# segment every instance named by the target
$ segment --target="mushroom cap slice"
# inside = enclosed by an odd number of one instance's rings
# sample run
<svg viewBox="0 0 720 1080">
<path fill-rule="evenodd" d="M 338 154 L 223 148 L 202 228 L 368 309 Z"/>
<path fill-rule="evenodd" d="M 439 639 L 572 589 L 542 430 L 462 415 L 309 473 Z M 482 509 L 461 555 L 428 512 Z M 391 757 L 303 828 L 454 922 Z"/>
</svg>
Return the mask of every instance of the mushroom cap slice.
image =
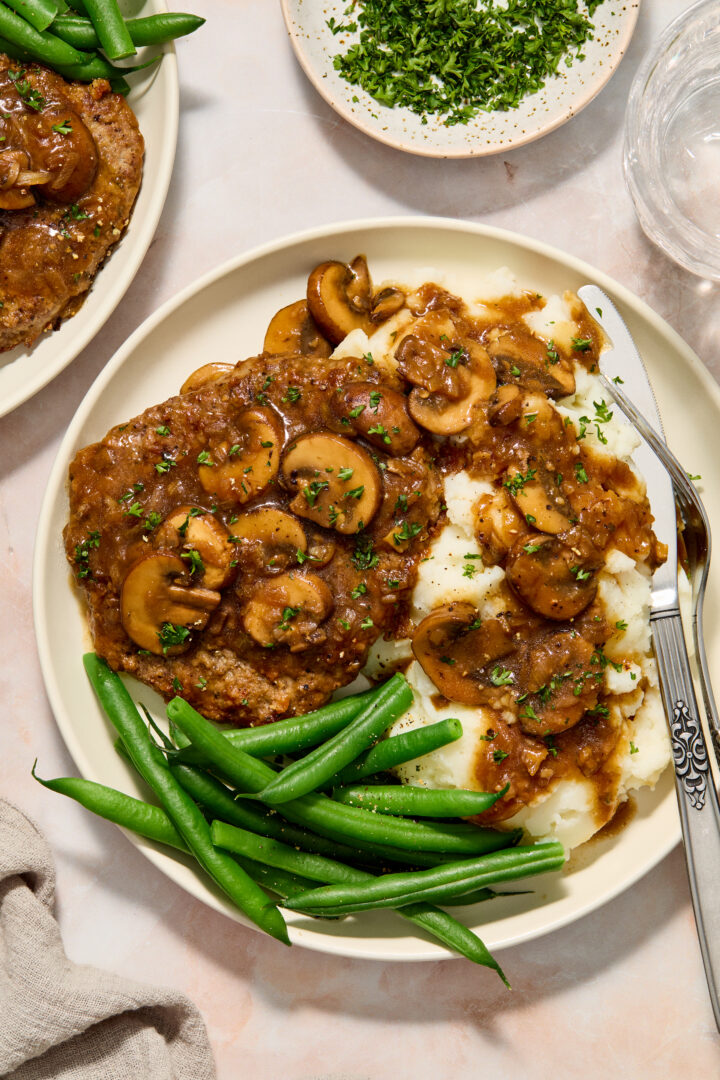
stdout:
<svg viewBox="0 0 720 1080">
<path fill-rule="evenodd" d="M 369 382 L 353 382 L 344 386 L 341 393 L 335 395 L 332 401 L 333 412 L 349 427 L 386 453 L 396 456 L 404 456 L 412 452 L 420 437 L 420 432 L 408 413 L 406 398 L 402 393 L 389 387 Z"/>
<path fill-rule="evenodd" d="M 532 457 L 506 471 L 504 483 L 522 516 L 533 528 L 545 533 L 556 535 L 570 529 L 570 519 L 573 515 L 572 508 L 563 494 L 555 473 L 547 467 L 544 460 Z M 523 471 L 523 464 L 527 467 Z"/>
<path fill-rule="evenodd" d="M 399 312 L 406 304 L 406 296 L 403 290 L 394 286 L 389 286 L 378 291 L 372 299 L 370 318 L 374 324 L 378 324 L 388 319 Z"/>
<path fill-rule="evenodd" d="M 509 553 L 506 564 L 506 578 L 516 595 L 536 613 L 553 620 L 568 620 L 580 614 L 594 599 L 597 589 L 597 570 L 600 564 L 598 559 L 587 557 L 557 537 L 539 533 L 530 533 L 520 538 Z"/>
<path fill-rule="evenodd" d="M 236 421 L 237 429 L 236 443 L 225 442 L 210 449 L 200 456 L 204 459 L 198 466 L 198 477 L 204 489 L 223 501 L 244 504 L 260 493 L 278 473 L 280 453 L 284 435 L 280 418 L 269 408 L 250 408 L 243 411 Z"/>
<path fill-rule="evenodd" d="M 425 672 L 443 696 L 452 701 L 470 705 L 485 703 L 488 680 L 483 681 L 483 668 L 514 650 L 513 634 L 500 619 L 480 620 L 473 605 L 462 601 L 437 608 L 421 622 L 415 631 L 412 641 L 413 653 Z"/>
<path fill-rule="evenodd" d="M 296 514 L 326 528 L 332 528 L 343 534 L 353 533 L 368 525 L 380 506 L 382 495 L 382 483 L 380 475 L 369 453 L 361 447 L 334 433 L 328 431 L 302 435 L 285 454 L 282 464 L 282 473 L 287 486 L 298 491 L 289 506 Z"/>
<path fill-rule="evenodd" d="M 520 536 L 530 531 L 525 519 L 505 489 L 501 488 L 493 493 L 481 496 L 473 506 L 473 523 L 475 536 L 481 549 L 484 564 L 488 566 L 498 565 Z"/>
<path fill-rule="evenodd" d="M 121 590 L 120 603 L 122 625 L 130 638 L 141 648 L 159 655 L 176 655 L 190 646 L 189 635 L 177 631 L 196 631 L 204 628 L 211 614 L 220 603 L 221 594 L 215 590 L 182 584 L 188 580 L 187 564 L 177 556 L 160 553 L 145 557 L 134 564 L 126 576 Z M 164 628 L 170 628 L 170 634 Z"/>
<path fill-rule="evenodd" d="M 234 365 L 228 363 L 212 362 L 204 365 L 192 372 L 185 380 L 181 386 L 180 391 L 180 395 L 198 390 L 216 381 L 226 375 L 233 370 Z"/>
<path fill-rule="evenodd" d="M 332 349 L 330 342 L 324 337 L 309 311 L 307 301 L 301 300 L 280 309 L 273 317 L 265 334 L 263 349 L 266 354 L 277 355 L 289 354 L 316 355 L 324 357 L 330 356 Z"/>
<path fill-rule="evenodd" d="M 414 324 L 412 333 L 402 339 L 395 353 L 399 373 L 415 386 L 408 399 L 409 412 L 417 424 L 434 434 L 445 435 L 457 434 L 469 426 L 476 404 L 489 399 L 496 389 L 496 374 L 488 354 L 480 344 L 464 336 L 449 316 L 436 312 L 430 312 Z"/>
<path fill-rule="evenodd" d="M 232 565 L 234 552 L 227 529 L 212 513 L 192 505 L 179 506 L 166 517 L 153 535 L 153 544 L 157 548 L 177 553 L 185 562 L 185 568 L 193 583 L 197 582 L 209 589 L 221 589 L 230 582 L 235 575 L 236 569 Z M 190 557 L 190 552 L 196 552 L 200 559 Z"/>
<path fill-rule="evenodd" d="M 315 574 L 294 571 L 262 582 L 256 587 L 245 608 L 242 617 L 245 630 L 258 644 L 267 647 L 286 644 L 292 653 L 302 651 L 325 640 L 327 634 L 319 628 L 334 608 L 334 603 L 329 587 Z"/>
<path fill-rule="evenodd" d="M 372 286 L 365 256 L 359 255 L 349 264 L 336 261 L 324 262 L 314 269 L 308 280 L 307 301 L 310 314 L 324 335 L 334 344 L 339 344 L 352 330 L 361 329 L 369 334 L 374 329 L 370 317 L 372 294 Z"/>
<path fill-rule="evenodd" d="M 542 688 L 548 692 L 533 699 L 532 709 L 520 709 L 518 719 L 521 728 L 527 734 L 540 737 L 565 731 L 579 722 L 587 711 L 595 707 L 599 699 L 600 687 L 592 660 L 596 648 L 579 633 L 565 630 L 553 633 L 534 643 L 528 649 L 518 673 L 518 683 L 535 696 Z"/>
<path fill-rule="evenodd" d="M 546 342 L 529 331 L 525 333 L 518 329 L 501 333 L 487 344 L 487 350 L 495 365 L 500 382 L 516 382 L 528 389 L 544 391 L 550 397 L 559 398 L 575 392 L 575 378 L 572 362 L 561 355 L 553 344 Z"/>
<path fill-rule="evenodd" d="M 279 572 L 298 562 L 298 552 L 304 555 L 307 550 L 307 538 L 301 523 L 293 515 L 274 507 L 262 507 L 240 515 L 233 526 L 235 536 L 243 542 L 243 547 L 250 545 L 257 547 L 264 572 Z"/>
</svg>

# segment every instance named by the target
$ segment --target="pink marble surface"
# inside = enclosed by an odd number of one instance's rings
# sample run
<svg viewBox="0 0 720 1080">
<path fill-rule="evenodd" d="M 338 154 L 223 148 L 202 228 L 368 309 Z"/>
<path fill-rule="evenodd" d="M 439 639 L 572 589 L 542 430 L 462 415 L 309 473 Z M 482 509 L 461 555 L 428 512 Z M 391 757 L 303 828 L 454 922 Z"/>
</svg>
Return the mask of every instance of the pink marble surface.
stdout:
<svg viewBox="0 0 720 1080">
<path fill-rule="evenodd" d="M 70 957 L 180 989 L 194 998 L 207 1021 L 221 1080 L 247 1075 L 263 1080 L 361 1080 L 484 1076 L 536 1080 L 554 1077 L 710 1078 L 720 1071 L 719 1043 L 707 997 L 681 853 L 677 850 L 632 890 L 569 928 L 501 954 L 515 990 L 509 994 L 487 973 L 460 962 L 412 965 L 365 963 L 280 947 L 241 927 L 189 897 L 148 863 L 116 829 L 34 785 L 28 773 L 36 755 L 45 776 L 74 772 L 46 701 L 35 649 L 31 611 L 31 563 L 34 532 L 45 483 L 59 440 L 88 386 L 121 342 L 155 308 L 202 272 L 248 247 L 312 225 L 365 215 L 429 213 L 486 222 L 548 241 L 593 263 L 634 290 L 672 324 L 720 377 L 720 290 L 673 266 L 645 240 L 636 223 L 620 170 L 623 111 L 632 75 L 663 25 L 688 5 L 674 0 L 645 0 L 630 51 L 610 85 L 579 117 L 543 140 L 503 157 L 451 163 L 413 158 L 374 143 L 338 119 L 309 86 L 292 57 L 277 4 L 266 0 L 198 0 L 194 7 L 209 19 L 206 28 L 180 46 L 181 128 L 175 173 L 158 233 L 133 286 L 104 330 L 68 369 L 31 401 L 0 422 L 0 538 L 3 617 L 0 621 L 0 699 L 3 704 L 1 791 L 32 815 L 48 833 L 58 865 L 59 917 Z"/>
</svg>

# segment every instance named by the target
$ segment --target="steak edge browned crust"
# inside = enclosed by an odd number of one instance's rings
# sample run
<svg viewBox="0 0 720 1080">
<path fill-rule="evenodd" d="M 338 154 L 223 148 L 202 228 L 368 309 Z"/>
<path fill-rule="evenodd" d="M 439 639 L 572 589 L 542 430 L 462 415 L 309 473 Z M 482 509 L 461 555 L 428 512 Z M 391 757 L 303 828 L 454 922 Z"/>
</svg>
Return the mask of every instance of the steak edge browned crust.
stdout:
<svg viewBox="0 0 720 1080">
<path fill-rule="evenodd" d="M 61 319 L 77 313 L 97 271 L 125 229 L 141 183 L 144 145 L 135 114 L 121 95 L 113 93 L 105 79 L 88 84 L 67 81 L 40 65 L 24 65 L 33 87 L 43 95 L 49 106 L 66 107 L 79 115 L 94 138 L 98 154 L 98 169 L 93 183 L 76 205 L 83 216 L 79 220 L 68 212 L 68 207 L 47 202 L 22 210 L 0 211 L 0 352 L 22 344 L 30 346 L 42 332 L 54 328 Z M 0 77 L 22 66 L 0 53 Z"/>
<path fill-rule="evenodd" d="M 429 535 L 426 526 L 408 550 L 395 550 L 379 541 L 393 528 L 398 529 L 398 493 L 417 491 L 402 519 L 432 527 L 440 512 L 442 486 L 438 469 L 431 467 L 437 448 L 426 434 L 410 454 L 392 457 L 364 443 L 379 464 L 383 480 L 383 503 L 364 534 L 374 541 L 377 566 L 359 570 L 352 560 L 357 539 L 301 521 L 308 535 L 332 540 L 337 552 L 327 565 L 306 564 L 293 569 L 300 576 L 310 570 L 330 588 L 335 608 L 322 625 L 326 640 L 294 653 L 285 644 L 269 649 L 255 643 L 243 628 L 242 613 L 257 581 L 257 567 L 243 566 L 243 545 L 237 546 L 238 577 L 222 590 L 222 600 L 188 652 L 161 657 L 139 650 L 122 628 L 120 594 L 128 569 L 153 551 L 158 529 L 145 528 L 149 513 L 164 518 L 180 505 L 194 505 L 212 513 L 233 533 L 238 516 L 261 505 L 287 509 L 292 493 L 275 483 L 243 506 L 208 495 L 198 479 L 198 458 L 224 442 L 237 443 L 237 420 L 248 407 L 270 408 L 283 420 L 285 453 L 303 433 L 337 426 L 329 407 L 339 387 L 358 378 L 383 386 L 399 387 L 401 383 L 355 359 L 336 360 L 297 356 L 261 357 L 240 363 L 230 375 L 195 392 L 177 396 L 112 429 L 103 440 L 80 451 L 71 465 L 69 478 L 70 518 L 64 534 L 67 558 L 77 575 L 79 567 L 90 571 L 78 581 L 85 594 L 95 649 L 115 669 L 129 672 L 168 698 L 178 692 L 210 718 L 242 724 L 257 723 L 306 712 L 324 703 L 336 689 L 352 681 L 364 664 L 372 642 L 401 621 Z M 91 543 L 87 560 L 77 555 L 92 533 L 100 533 L 97 546 Z M 166 472 L 157 472 L 156 465 L 173 459 Z M 300 399 L 288 396 L 288 387 L 300 389 Z"/>
</svg>

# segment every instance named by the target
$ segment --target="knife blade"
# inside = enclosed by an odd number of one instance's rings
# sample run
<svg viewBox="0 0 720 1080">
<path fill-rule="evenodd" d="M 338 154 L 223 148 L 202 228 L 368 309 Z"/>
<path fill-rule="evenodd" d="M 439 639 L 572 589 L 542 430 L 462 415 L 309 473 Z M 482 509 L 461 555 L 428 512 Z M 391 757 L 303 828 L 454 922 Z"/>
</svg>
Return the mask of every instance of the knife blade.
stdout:
<svg viewBox="0 0 720 1080">
<path fill-rule="evenodd" d="M 670 731 L 675 771 L 676 789 L 690 888 L 700 946 L 716 1026 L 720 1032 L 720 807 L 709 764 L 708 745 L 698 709 L 679 605 L 677 577 L 677 530 L 674 491 L 669 473 L 645 439 L 632 456 L 646 481 L 657 537 L 668 546 L 668 560 L 655 570 L 652 581 L 650 622 L 661 692 Z M 664 434 L 655 397 L 644 365 L 628 329 L 610 298 L 597 287 L 588 284 L 577 291 L 589 312 L 609 338 L 612 346 L 601 355 L 600 370 L 615 401 L 623 407 L 612 388 L 619 378 L 622 391 L 664 442 Z"/>
</svg>

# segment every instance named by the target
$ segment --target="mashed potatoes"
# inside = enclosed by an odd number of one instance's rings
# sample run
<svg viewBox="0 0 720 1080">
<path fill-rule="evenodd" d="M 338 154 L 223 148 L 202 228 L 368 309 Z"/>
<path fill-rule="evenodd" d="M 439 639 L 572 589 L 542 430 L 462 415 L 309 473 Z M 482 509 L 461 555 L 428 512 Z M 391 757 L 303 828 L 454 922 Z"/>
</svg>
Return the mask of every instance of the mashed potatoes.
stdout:
<svg viewBox="0 0 720 1080">
<path fill-rule="evenodd" d="M 600 686 L 603 722 L 613 728 L 614 747 L 599 769 L 570 766 L 551 776 L 543 788 L 534 787 L 526 803 L 501 823 L 501 827 L 521 826 L 531 837 L 554 837 L 570 849 L 586 841 L 608 821 L 633 788 L 654 784 L 670 761 L 670 746 L 651 648 L 649 617 L 651 571 L 644 558 L 633 558 L 610 541 L 605 547 L 597 574 L 597 602 L 611 631 L 598 652 L 602 667 L 594 677 Z M 478 500 L 497 497 L 499 486 L 464 469 L 445 478 L 446 522 L 433 539 L 427 556 L 420 566 L 409 613 L 413 629 L 434 610 L 452 603 L 472 605 L 481 620 L 494 619 L 507 607 L 507 576 L 501 565 L 488 565 L 476 528 Z M 405 783 L 480 789 L 488 774 L 479 767 L 480 755 L 487 757 L 498 723 L 498 708 L 447 701 L 413 655 L 410 630 L 405 638 L 376 642 L 365 671 L 371 676 L 403 667 L 416 697 L 410 712 L 396 724 L 395 733 L 456 716 L 464 724 L 462 739 L 397 770 Z M 644 486 L 633 471 L 631 456 L 639 441 L 636 433 L 605 406 L 599 381 L 580 362 L 575 363 L 575 392 L 547 403 L 574 433 L 601 472 L 621 462 L 630 468 L 615 474 L 614 489 L 626 493 L 634 487 L 636 500 L 644 495 Z M 542 308 L 523 315 L 527 327 L 551 353 L 555 347 L 571 351 L 582 333 L 573 315 L 575 299 L 571 295 L 550 297 Z M 361 331 L 351 334 L 337 351 L 350 356 L 371 352 L 376 363 L 393 366 L 395 342 L 412 330 L 413 317 L 406 309 L 368 339 Z M 522 290 L 505 270 L 466 309 L 491 321 L 496 296 L 520 296 Z M 557 758 L 554 739 L 550 736 L 532 740 L 544 754 Z M 504 712 L 502 717 L 512 726 L 518 719 Z"/>
</svg>

